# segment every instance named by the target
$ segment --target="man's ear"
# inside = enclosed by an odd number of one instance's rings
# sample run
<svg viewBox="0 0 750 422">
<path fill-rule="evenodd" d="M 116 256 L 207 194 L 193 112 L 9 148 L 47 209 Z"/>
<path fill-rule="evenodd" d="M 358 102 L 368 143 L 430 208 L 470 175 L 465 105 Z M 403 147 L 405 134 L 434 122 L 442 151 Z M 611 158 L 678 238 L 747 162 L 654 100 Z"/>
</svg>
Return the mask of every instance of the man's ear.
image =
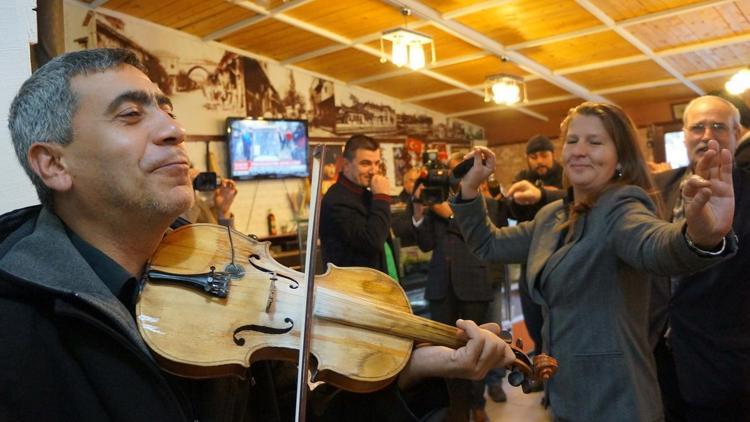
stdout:
<svg viewBox="0 0 750 422">
<path fill-rule="evenodd" d="M 35 143 L 31 145 L 28 154 L 29 164 L 33 171 L 40 177 L 47 187 L 55 191 L 68 191 L 72 186 L 72 178 L 63 162 L 62 145 L 51 143 Z"/>
</svg>

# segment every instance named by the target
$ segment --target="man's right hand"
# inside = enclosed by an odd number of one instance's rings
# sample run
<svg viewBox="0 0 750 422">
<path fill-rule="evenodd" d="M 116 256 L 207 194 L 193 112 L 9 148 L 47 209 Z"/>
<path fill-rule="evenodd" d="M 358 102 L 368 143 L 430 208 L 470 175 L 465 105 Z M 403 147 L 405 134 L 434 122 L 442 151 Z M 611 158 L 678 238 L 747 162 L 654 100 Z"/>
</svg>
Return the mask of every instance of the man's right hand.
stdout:
<svg viewBox="0 0 750 422">
<path fill-rule="evenodd" d="M 385 176 L 379 174 L 375 174 L 372 178 L 370 187 L 373 194 L 384 194 L 388 195 L 390 192 L 390 184 L 388 180 Z"/>
<path fill-rule="evenodd" d="M 512 198 L 514 202 L 520 205 L 532 205 L 538 203 L 541 199 L 542 193 L 540 189 L 530 182 L 526 180 L 521 180 L 511 185 L 507 193 L 507 196 Z"/>
</svg>

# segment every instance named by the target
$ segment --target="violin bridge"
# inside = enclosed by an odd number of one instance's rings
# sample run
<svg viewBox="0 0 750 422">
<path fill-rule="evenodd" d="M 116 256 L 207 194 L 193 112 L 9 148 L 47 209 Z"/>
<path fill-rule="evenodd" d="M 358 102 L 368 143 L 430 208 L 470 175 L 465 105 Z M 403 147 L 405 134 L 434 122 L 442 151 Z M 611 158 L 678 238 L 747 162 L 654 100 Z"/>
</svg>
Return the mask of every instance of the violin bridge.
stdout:
<svg viewBox="0 0 750 422">
<path fill-rule="evenodd" d="M 269 313 L 273 304 L 275 300 L 276 290 L 276 282 L 277 278 L 275 273 L 271 273 L 269 294 L 267 300 L 267 302 L 265 310 L 266 313 Z"/>
</svg>

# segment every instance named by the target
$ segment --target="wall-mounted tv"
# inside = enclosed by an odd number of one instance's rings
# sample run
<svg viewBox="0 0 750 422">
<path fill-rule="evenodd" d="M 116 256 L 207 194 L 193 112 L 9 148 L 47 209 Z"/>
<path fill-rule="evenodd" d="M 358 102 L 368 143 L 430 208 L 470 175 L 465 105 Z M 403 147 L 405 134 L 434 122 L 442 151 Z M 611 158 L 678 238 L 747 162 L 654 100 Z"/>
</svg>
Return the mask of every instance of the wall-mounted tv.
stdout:
<svg viewBox="0 0 750 422">
<path fill-rule="evenodd" d="M 228 173 L 231 178 L 238 180 L 247 180 L 259 178 L 274 178 L 305 177 L 309 176 L 308 157 L 308 142 L 307 120 L 275 119 L 227 118 L 226 122 L 228 153 Z"/>
</svg>

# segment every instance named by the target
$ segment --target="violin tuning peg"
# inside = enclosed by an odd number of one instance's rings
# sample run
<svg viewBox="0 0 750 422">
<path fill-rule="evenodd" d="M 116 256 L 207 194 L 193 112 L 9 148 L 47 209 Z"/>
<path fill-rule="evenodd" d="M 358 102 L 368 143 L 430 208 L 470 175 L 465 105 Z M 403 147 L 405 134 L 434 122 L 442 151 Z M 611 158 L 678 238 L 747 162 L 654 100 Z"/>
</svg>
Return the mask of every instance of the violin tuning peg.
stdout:
<svg viewBox="0 0 750 422">
<path fill-rule="evenodd" d="M 522 342 L 521 338 L 517 338 L 519 339 L 516 339 L 516 347 L 519 349 L 523 350 L 523 340 Z"/>
<path fill-rule="evenodd" d="M 525 378 L 524 374 L 518 371 L 514 370 L 515 371 L 511 371 L 507 378 L 508 382 L 511 386 L 517 387 L 519 386 L 524 382 Z"/>
<path fill-rule="evenodd" d="M 512 342 L 512 334 L 507 330 L 502 330 L 500 333 L 499 337 L 504 341 L 509 344 L 513 343 Z"/>
</svg>

